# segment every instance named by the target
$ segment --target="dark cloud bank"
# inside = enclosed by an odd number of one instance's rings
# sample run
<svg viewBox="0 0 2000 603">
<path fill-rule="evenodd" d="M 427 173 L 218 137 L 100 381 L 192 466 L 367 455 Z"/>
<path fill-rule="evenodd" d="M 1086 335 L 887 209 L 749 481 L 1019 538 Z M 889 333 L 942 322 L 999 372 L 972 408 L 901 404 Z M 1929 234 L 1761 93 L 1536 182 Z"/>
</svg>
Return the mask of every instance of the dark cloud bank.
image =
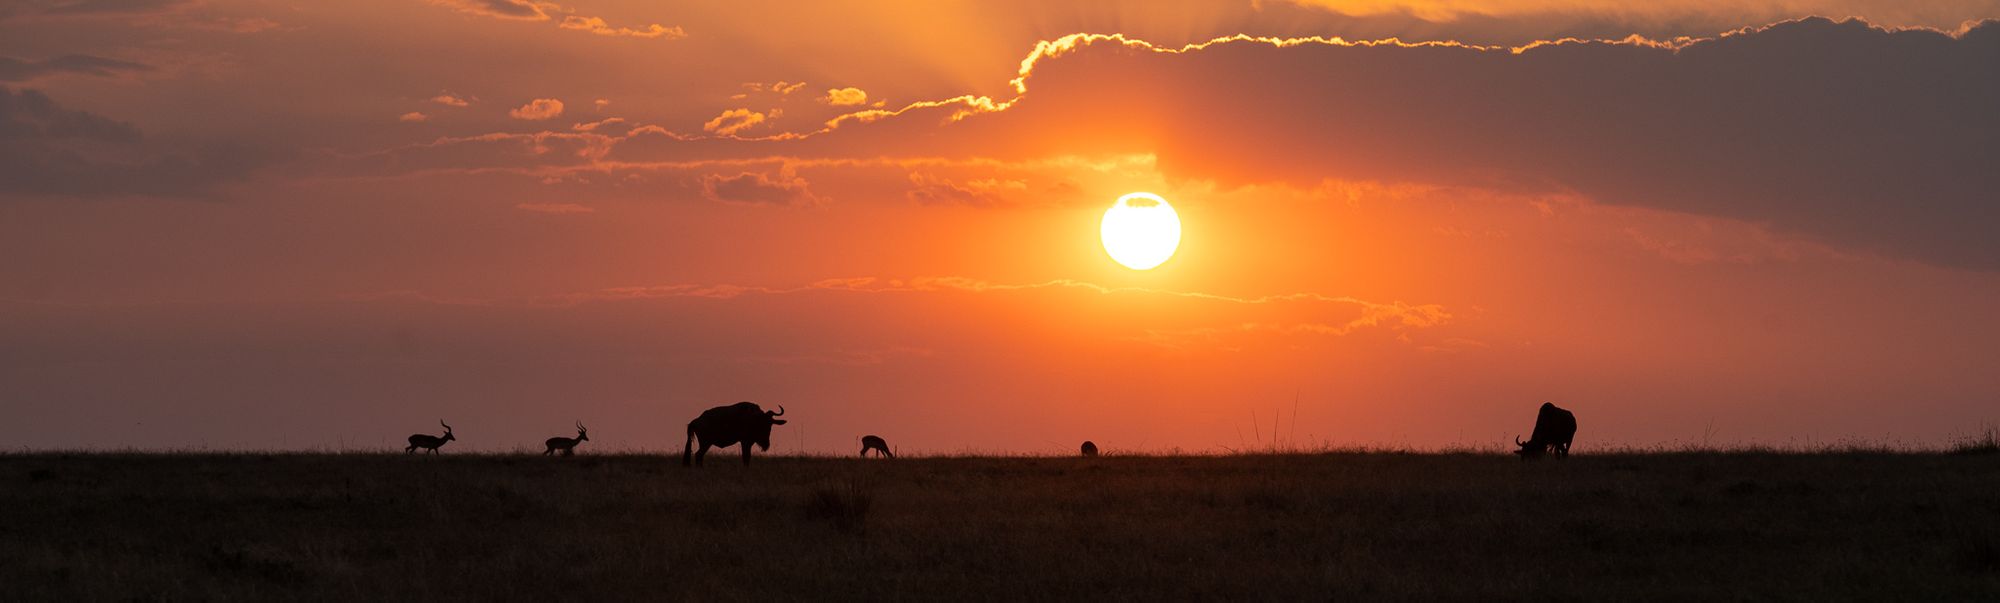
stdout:
<svg viewBox="0 0 2000 603">
<path fill-rule="evenodd" d="M 201 197 L 212 195 L 217 186 L 246 177 L 252 170 L 269 160 L 270 154 L 219 141 L 190 145 L 146 141 L 135 125 L 64 107 L 36 90 L 0 88 L 0 195 L 67 198 L 112 196 Z"/>
<path fill-rule="evenodd" d="M 1682 45 L 1601 42 L 1548 44 L 1517 50 L 1451 46 L 1297 44 L 1285 47 L 1244 39 L 1173 54 L 1103 39 L 1039 63 L 1026 81 L 1028 90 L 1017 105 L 1001 113 L 976 116 L 944 127 L 950 135 L 912 136 L 934 126 L 954 107 L 911 111 L 894 119 L 848 127 L 799 146 L 862 144 L 878 148 L 916 139 L 916 152 L 1033 156 L 1054 153 L 1154 151 L 1169 174 L 1236 184 L 1269 180 L 1313 184 L 1329 178 L 1424 182 L 1577 192 L 1601 202 L 1740 219 L 1854 248 L 1954 267 L 2000 271 L 2000 238 L 1993 235 L 2000 178 L 2000 21 L 1986 21 L 1957 34 L 1921 29 L 1889 31 L 1858 22 L 1811 18 Z M 1059 126 L 1061 137 L 1036 136 Z"/>
</svg>

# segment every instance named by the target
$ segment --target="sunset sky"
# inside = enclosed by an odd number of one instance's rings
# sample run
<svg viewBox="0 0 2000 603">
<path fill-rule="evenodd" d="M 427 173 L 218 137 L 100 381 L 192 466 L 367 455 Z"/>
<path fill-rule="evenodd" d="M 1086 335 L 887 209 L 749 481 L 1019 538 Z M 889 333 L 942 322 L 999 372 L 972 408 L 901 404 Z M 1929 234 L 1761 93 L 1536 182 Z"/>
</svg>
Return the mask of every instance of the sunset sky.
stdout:
<svg viewBox="0 0 2000 603">
<path fill-rule="evenodd" d="M 1470 0 L 1020 2 L 932 1 L 369 0 L 295 3 L 224 0 L 19 0 L 0 5 L 0 448 L 401 449 L 404 437 L 448 420 L 461 438 L 447 451 L 524 449 L 583 420 L 599 450 L 678 450 L 693 415 L 741 399 L 789 409 L 772 451 L 852 454 L 869 432 L 909 453 L 1070 451 L 1086 438 L 1111 451 L 1224 452 L 1284 436 L 1301 445 L 1493 448 L 1529 431 L 1542 401 L 1577 413 L 1577 447 L 1679 443 L 1809 445 L 1846 441 L 1937 447 L 2000 421 L 2000 20 L 2000 1 Z M 1104 210 L 1136 190 L 1164 197 L 1180 215 L 1184 235 L 1172 260 L 1145 272 L 1114 263 L 1098 238 Z"/>
</svg>

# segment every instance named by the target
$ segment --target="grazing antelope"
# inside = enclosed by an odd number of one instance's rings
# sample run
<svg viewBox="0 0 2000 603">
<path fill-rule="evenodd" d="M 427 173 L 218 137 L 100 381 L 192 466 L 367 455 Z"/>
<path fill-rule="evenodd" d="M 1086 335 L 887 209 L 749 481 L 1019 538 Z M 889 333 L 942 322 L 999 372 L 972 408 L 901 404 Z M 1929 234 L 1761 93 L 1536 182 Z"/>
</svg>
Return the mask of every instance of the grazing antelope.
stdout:
<svg viewBox="0 0 2000 603">
<path fill-rule="evenodd" d="M 544 455 L 551 455 L 560 450 L 563 456 L 573 456 L 574 449 L 581 441 L 588 441 L 587 430 L 578 420 L 576 424 L 577 434 L 576 438 L 554 437 L 545 440 L 546 449 Z"/>
<path fill-rule="evenodd" d="M 1091 441 L 1085 441 L 1081 446 L 1081 454 L 1085 457 L 1095 457 L 1099 455 L 1098 447 Z"/>
<path fill-rule="evenodd" d="M 446 443 L 456 439 L 451 427 L 440 419 L 440 423 L 446 430 L 442 437 L 425 434 L 414 434 L 408 437 L 409 445 L 406 449 L 406 454 L 414 451 L 419 448 L 425 448 L 432 454 L 439 453 L 438 449 Z"/>
<path fill-rule="evenodd" d="M 896 456 L 891 452 L 883 438 L 873 435 L 868 435 L 861 438 L 862 448 L 860 455 L 865 458 L 870 450 L 877 451 L 879 457 L 892 458 Z"/>
</svg>

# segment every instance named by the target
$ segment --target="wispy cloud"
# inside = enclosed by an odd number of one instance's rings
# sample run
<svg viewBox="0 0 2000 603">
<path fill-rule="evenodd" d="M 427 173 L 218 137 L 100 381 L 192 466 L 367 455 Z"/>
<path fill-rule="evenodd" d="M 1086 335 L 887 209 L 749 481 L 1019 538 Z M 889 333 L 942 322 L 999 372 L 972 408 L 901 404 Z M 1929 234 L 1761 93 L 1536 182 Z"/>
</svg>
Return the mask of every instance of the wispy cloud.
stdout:
<svg viewBox="0 0 2000 603">
<path fill-rule="evenodd" d="M 36 60 L 7 57 L 0 57 L 0 82 L 21 82 L 58 75 L 81 75 L 101 77 L 116 77 L 122 75 L 152 71 L 153 67 L 139 63 L 89 55 L 73 54 L 48 59 Z"/>
</svg>

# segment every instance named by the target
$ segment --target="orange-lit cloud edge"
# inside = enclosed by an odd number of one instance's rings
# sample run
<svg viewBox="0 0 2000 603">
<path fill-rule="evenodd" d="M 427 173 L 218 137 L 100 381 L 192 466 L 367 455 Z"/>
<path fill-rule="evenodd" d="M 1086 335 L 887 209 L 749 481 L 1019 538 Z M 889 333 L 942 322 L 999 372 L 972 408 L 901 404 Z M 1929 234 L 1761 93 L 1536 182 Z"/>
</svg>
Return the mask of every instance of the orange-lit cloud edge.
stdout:
<svg viewBox="0 0 2000 603">
<path fill-rule="evenodd" d="M 779 153 L 664 161 L 637 161 L 609 159 L 612 149 L 639 136 L 659 136 L 675 142 L 790 143 L 826 135 L 851 126 L 909 117 L 926 110 L 948 109 L 940 125 L 946 127 L 976 115 L 1004 113 L 1029 97 L 1032 78 L 1044 62 L 1102 43 L 1157 54 L 1190 54 L 1229 44 L 1256 44 L 1279 48 L 1314 46 L 1351 47 L 1450 48 L 1519 55 L 1539 49 L 1578 45 L 1635 46 L 1677 52 L 1695 45 L 1817 19 L 1809 16 L 1736 29 L 1712 36 L 1657 39 L 1634 35 L 1619 39 L 1560 38 L 1517 45 L 1476 45 L 1447 40 L 1410 42 L 1397 38 L 1350 40 L 1337 36 L 1277 37 L 1236 34 L 1178 46 L 1165 46 L 1119 34 L 1077 33 L 1037 42 L 1021 61 L 1016 76 L 1008 82 L 1016 95 L 1004 100 L 974 95 L 910 102 L 897 109 L 865 109 L 834 116 L 816 130 L 753 136 L 732 134 L 737 128 L 704 127 L 713 134 L 687 134 L 654 124 L 637 124 L 618 118 L 575 124 L 570 131 L 498 132 L 466 136 L 444 136 L 428 141 L 373 151 L 347 152 L 322 149 L 323 154 L 340 160 L 363 160 L 409 151 L 481 143 L 529 146 L 535 156 L 572 156 L 576 163 L 415 169 L 389 175 L 321 174 L 304 180 L 395 180 L 449 175 L 516 174 L 548 179 L 581 172 L 715 169 L 775 166 L 783 180 L 800 167 L 918 166 L 970 166 L 993 167 L 1054 166 L 1108 169 L 1106 165 L 1151 163 L 1151 156 L 1133 156 L 1110 160 L 1072 156 L 1015 161 L 978 157 L 811 157 Z M 1240 303 L 1260 303 L 1273 300 L 1306 300 L 1349 304 L 1402 317 L 1400 324 L 1417 328 L 1449 322 L 1452 313 L 1434 304 L 1385 303 L 1314 293 L 1287 293 L 1247 298 L 1144 288 L 1111 288 L 1067 279 L 1025 284 L 990 283 L 960 276 L 921 276 L 896 280 L 880 277 L 824 280 L 801 286 L 734 284 L 682 284 L 625 287 L 512 300 L 455 298 L 412 291 L 354 293 L 349 299 L 366 300 L 396 297 L 448 304 L 563 306 L 598 301 L 655 297 L 702 297 L 726 299 L 746 294 L 782 295 L 807 291 L 833 290 L 872 293 L 905 293 L 947 290 L 974 292 L 1062 287 L 1093 289 L 1099 292 L 1193 297 Z M 1859 23 L 1877 32 L 1928 31 L 1957 38 L 1986 20 L 1968 21 L 1952 31 L 1922 26 L 1884 27 L 1856 18 L 1830 20 L 1837 24 Z M 716 178 L 770 178 L 756 171 L 730 175 L 712 173 L 700 180 L 709 197 Z M 588 211 L 587 206 L 523 207 L 549 214 Z M 631 127 L 621 134 L 601 133 L 600 128 L 618 121 Z"/>
<path fill-rule="evenodd" d="M 1922 26 L 1880 26 L 1857 17 L 1834 19 L 1815 15 L 1725 31 L 1714 36 L 1655 39 L 1635 34 L 1621 39 L 1586 39 L 1569 37 L 1511 45 L 1479 45 L 1447 40 L 1408 42 L 1396 37 L 1371 40 L 1350 40 L 1337 36 L 1279 37 L 1236 34 L 1178 46 L 1166 46 L 1120 34 L 1077 33 L 1035 43 L 1008 84 L 1016 94 L 1004 100 L 969 94 L 940 99 L 909 102 L 897 109 L 868 109 L 839 114 L 813 130 L 745 136 L 734 133 L 762 122 L 766 116 L 743 109 L 730 110 L 702 125 L 707 134 L 690 134 L 656 124 L 633 124 L 623 135 L 599 134 L 599 125 L 624 118 L 575 124 L 571 131 L 501 132 L 462 136 L 442 136 L 429 141 L 359 152 L 319 149 L 324 156 L 347 160 L 393 155 L 399 152 L 475 143 L 505 143 L 534 147 L 539 155 L 550 155 L 551 144 L 568 145 L 563 152 L 588 162 L 578 165 L 425 169 L 402 172 L 399 176 L 500 173 L 546 176 L 577 172 L 609 172 L 621 170 L 677 169 L 764 164 L 831 166 L 869 164 L 1017 164 L 976 158 L 959 160 L 928 157 L 822 158 L 781 154 L 673 161 L 637 161 L 606 159 L 617 145 L 648 135 L 683 143 L 711 141 L 775 143 L 799 141 L 833 133 L 844 127 L 893 119 L 932 109 L 950 110 L 941 121 L 947 125 L 976 115 L 1004 113 L 1028 97 L 1030 81 L 1040 63 L 1102 43 L 1157 54 L 1189 54 L 1228 44 L 1261 44 L 1276 48 L 1309 46 L 1352 47 L 1450 48 L 1520 55 L 1537 49 L 1577 45 L 1603 45 L 1651 48 L 1677 52 L 1697 44 L 1762 32 L 1776 27 L 1823 18 L 1837 24 L 1859 23 L 1877 32 L 1926 31 L 1957 38 L 1989 19 L 1970 20 L 1951 30 Z M 377 179 L 381 176 L 333 175 L 332 179 Z"/>
</svg>

